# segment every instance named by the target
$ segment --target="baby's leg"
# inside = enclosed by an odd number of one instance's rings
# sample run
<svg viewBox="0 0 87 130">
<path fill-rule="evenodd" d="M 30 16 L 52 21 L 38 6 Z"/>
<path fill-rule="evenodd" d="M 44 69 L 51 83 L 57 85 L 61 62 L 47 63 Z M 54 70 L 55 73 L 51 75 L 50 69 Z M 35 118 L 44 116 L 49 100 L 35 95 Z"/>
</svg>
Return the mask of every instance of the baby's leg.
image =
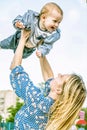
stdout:
<svg viewBox="0 0 87 130">
<path fill-rule="evenodd" d="M 12 35 L 7 38 L 1 41 L 0 42 L 0 47 L 3 49 L 13 49 L 14 47 L 14 39 L 15 41 L 14 35 Z"/>
</svg>

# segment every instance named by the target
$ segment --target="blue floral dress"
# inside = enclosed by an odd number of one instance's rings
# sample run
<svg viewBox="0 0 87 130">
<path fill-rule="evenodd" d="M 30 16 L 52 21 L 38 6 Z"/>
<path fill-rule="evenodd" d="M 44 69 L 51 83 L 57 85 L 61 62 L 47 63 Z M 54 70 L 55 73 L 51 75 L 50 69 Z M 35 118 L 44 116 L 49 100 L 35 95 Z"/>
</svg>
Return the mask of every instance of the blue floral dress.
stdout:
<svg viewBox="0 0 87 130">
<path fill-rule="evenodd" d="M 44 130 L 48 119 L 48 116 L 49 110 L 51 106 L 54 102 L 53 99 L 48 96 L 49 91 L 50 87 L 49 89 L 49 84 L 50 80 L 49 80 L 45 83 L 46 89 L 45 93 L 46 92 L 45 97 L 44 95 L 38 87 L 36 87 L 30 79 L 29 76 L 24 70 L 22 66 L 19 66 L 15 67 L 12 71 L 10 75 L 10 81 L 12 86 L 14 90 L 17 95 L 18 96 L 23 99 L 25 104 L 24 105 L 17 113 L 15 117 L 15 125 L 14 130 Z"/>
</svg>

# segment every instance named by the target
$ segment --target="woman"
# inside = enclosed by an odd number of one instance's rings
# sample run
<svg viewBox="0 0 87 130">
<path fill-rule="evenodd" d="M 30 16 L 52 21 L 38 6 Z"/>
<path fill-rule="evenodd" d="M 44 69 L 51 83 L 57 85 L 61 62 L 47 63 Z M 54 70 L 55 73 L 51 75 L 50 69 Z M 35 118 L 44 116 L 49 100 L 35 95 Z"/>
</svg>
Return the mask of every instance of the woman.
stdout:
<svg viewBox="0 0 87 130">
<path fill-rule="evenodd" d="M 25 103 L 24 105 L 15 116 L 15 126 L 14 130 L 62 130 L 69 130 L 77 116 L 79 112 L 80 111 L 86 97 L 86 90 L 85 85 L 81 77 L 76 75 L 77 74 L 67 74 L 63 75 L 59 74 L 55 79 L 53 73 L 53 72 L 48 61 L 47 61 L 46 57 L 39 57 L 42 74 L 45 82 L 45 94 L 42 93 L 39 88 L 34 85 L 29 76 L 24 70 L 22 66 L 21 67 L 24 47 L 27 40 L 28 32 L 29 31 L 22 30 L 21 32 L 21 36 L 19 44 L 17 48 L 10 67 L 11 71 L 10 78 L 11 84 L 17 95 L 23 99 Z M 36 53 L 38 57 L 40 53 L 37 51 Z"/>
</svg>

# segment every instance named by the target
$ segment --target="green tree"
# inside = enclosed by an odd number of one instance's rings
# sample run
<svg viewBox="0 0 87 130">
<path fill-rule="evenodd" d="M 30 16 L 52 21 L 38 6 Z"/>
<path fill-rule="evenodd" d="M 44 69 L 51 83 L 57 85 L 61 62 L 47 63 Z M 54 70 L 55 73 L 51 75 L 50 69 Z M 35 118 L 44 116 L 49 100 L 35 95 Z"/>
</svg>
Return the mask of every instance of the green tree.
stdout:
<svg viewBox="0 0 87 130">
<path fill-rule="evenodd" d="M 82 111 L 86 112 L 85 113 L 85 119 L 87 122 L 87 108 L 82 108 Z"/>
<path fill-rule="evenodd" d="M 22 102 L 20 102 L 19 98 L 17 98 L 16 105 L 14 107 L 13 105 L 7 109 L 9 114 L 8 119 L 7 117 L 6 122 L 14 122 L 14 118 L 19 109 L 23 106 L 24 103 Z"/>
<path fill-rule="evenodd" d="M 87 122 L 87 108 L 82 108 L 82 111 L 86 112 L 85 113 L 85 119 Z M 85 130 L 87 130 L 87 124 L 84 126 Z"/>
<path fill-rule="evenodd" d="M 2 116 L 0 114 L 0 123 L 2 120 Z"/>
<path fill-rule="evenodd" d="M 18 98 L 17 97 L 16 105 L 14 107 L 13 105 L 11 106 L 7 109 L 9 114 L 8 118 L 6 118 L 6 122 L 14 122 L 14 118 L 19 109 L 22 107 L 24 103 L 19 101 L 21 100 Z M 45 83 L 44 85 L 44 82 L 42 82 L 38 84 L 41 90 L 42 91 L 43 91 Z"/>
</svg>

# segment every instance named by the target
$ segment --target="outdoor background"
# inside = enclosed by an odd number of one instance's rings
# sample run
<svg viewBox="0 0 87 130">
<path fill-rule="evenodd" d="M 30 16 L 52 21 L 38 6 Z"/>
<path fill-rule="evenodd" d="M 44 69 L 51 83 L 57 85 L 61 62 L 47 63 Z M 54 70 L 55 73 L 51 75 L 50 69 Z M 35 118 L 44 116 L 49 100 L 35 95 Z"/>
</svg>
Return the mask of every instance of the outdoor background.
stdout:
<svg viewBox="0 0 87 130">
<path fill-rule="evenodd" d="M 60 25 L 61 33 L 61 39 L 56 42 L 55 43 L 53 48 L 49 54 L 48 53 L 47 57 L 52 67 L 55 74 L 55 76 L 59 73 L 74 73 L 74 72 L 81 75 L 83 78 L 86 85 L 87 87 L 87 5 L 86 0 L 54 0 L 51 2 L 55 2 L 63 9 L 64 13 L 64 17 L 63 20 Z M 39 12 L 43 5 L 51 1 L 49 0 L 31 0 L 33 1 L 27 0 L 14 0 L 16 1 L 8 0 L 4 0 L 0 1 L 0 41 L 15 33 L 15 30 L 12 25 L 12 21 L 18 14 L 22 15 L 29 9 Z M 5 90 L 12 89 L 10 85 L 9 79 L 10 69 L 9 71 L 10 64 L 14 55 L 12 50 L 0 50 L 0 90 Z M 36 58 L 35 53 L 33 53 L 30 57 L 24 60 L 23 61 L 23 65 L 25 69 L 30 75 L 31 79 L 33 80 L 35 84 L 39 83 L 43 81 L 40 70 L 39 61 L 37 57 Z M 87 101 L 86 99 L 84 106 L 86 106 Z"/>
</svg>

